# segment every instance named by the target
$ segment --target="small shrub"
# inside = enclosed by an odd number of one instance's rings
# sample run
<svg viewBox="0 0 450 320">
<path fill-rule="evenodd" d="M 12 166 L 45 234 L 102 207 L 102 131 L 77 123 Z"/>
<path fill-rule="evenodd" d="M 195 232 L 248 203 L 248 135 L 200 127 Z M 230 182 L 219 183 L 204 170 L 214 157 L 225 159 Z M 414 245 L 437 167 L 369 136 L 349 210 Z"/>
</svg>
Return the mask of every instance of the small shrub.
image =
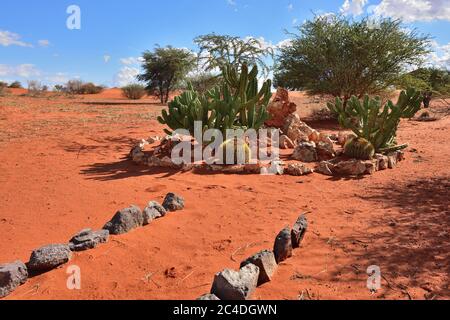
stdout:
<svg viewBox="0 0 450 320">
<path fill-rule="evenodd" d="M 72 94 L 96 94 L 100 93 L 104 89 L 102 86 L 98 86 L 90 82 L 88 83 L 84 83 L 80 80 L 72 80 L 67 83 L 66 88 L 66 92 Z"/>
<path fill-rule="evenodd" d="M 53 89 L 53 91 L 58 92 L 62 92 L 66 91 L 66 88 L 62 85 L 55 85 Z"/>
<path fill-rule="evenodd" d="M 139 100 L 140 99 L 146 95 L 146 90 L 144 86 L 139 84 L 131 84 L 122 88 L 122 92 L 125 97 L 129 99 L 135 100 Z"/>
<path fill-rule="evenodd" d="M 28 95 L 31 96 L 38 96 L 42 94 L 42 93 L 46 91 L 47 87 L 42 85 L 41 82 L 34 80 L 30 80 L 32 81 L 28 81 Z"/>
<path fill-rule="evenodd" d="M 22 84 L 19 81 L 16 81 L 12 82 L 9 86 L 9 88 L 21 89 L 22 88 Z"/>
</svg>

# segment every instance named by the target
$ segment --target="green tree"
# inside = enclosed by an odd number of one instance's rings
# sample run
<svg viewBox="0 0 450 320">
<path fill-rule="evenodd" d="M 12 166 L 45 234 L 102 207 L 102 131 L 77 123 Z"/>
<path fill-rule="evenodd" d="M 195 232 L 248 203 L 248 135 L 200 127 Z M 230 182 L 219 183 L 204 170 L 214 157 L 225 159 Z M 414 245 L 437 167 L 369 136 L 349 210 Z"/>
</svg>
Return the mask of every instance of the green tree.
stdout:
<svg viewBox="0 0 450 320">
<path fill-rule="evenodd" d="M 199 55 L 199 65 L 207 71 L 209 71 L 230 65 L 236 69 L 245 63 L 249 65 L 258 65 L 267 74 L 270 70 L 270 69 L 266 62 L 266 58 L 273 57 L 274 51 L 272 47 L 255 38 L 249 37 L 243 39 L 239 37 L 227 35 L 220 35 L 213 33 L 205 35 L 202 35 L 195 38 L 194 42 L 198 45 L 200 50 Z"/>
<path fill-rule="evenodd" d="M 434 95 L 439 96 L 450 96 L 450 71 L 432 67 L 429 68 L 419 68 L 402 76 L 399 80 L 398 85 L 402 89 L 413 86 L 418 89 L 425 91 L 432 91 Z"/>
<path fill-rule="evenodd" d="M 405 67 L 409 65 L 420 65 L 423 61 L 424 56 L 428 53 L 429 37 L 419 34 L 414 30 L 407 30 L 403 28 L 400 20 L 384 19 L 376 21 L 366 18 L 359 21 L 350 20 L 342 16 L 316 17 L 313 21 L 308 21 L 298 28 L 298 34 L 293 34 L 294 38 L 291 45 L 281 49 L 275 68 L 275 85 L 300 90 L 305 90 L 312 94 L 329 94 L 343 99 L 345 105 L 352 95 L 361 98 L 366 94 L 379 94 L 396 82 L 405 71 Z"/>
<path fill-rule="evenodd" d="M 149 51 L 144 52 L 143 57 L 144 61 L 142 66 L 144 70 L 143 74 L 138 75 L 137 79 L 147 83 L 146 89 L 150 94 L 154 94 L 160 98 L 161 103 L 167 103 L 170 91 L 177 85 L 184 80 L 186 76 L 195 66 L 196 58 L 194 54 L 188 50 L 176 48 L 169 46 L 163 48 L 159 47 L 156 47 L 153 52 Z"/>
</svg>

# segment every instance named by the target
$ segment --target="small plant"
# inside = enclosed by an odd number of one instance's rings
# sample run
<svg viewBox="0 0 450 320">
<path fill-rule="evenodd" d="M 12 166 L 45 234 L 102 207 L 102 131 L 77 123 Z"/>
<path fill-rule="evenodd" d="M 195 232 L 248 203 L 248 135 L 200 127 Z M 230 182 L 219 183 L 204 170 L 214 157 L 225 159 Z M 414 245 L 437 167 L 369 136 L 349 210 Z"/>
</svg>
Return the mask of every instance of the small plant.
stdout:
<svg viewBox="0 0 450 320">
<path fill-rule="evenodd" d="M 131 84 L 122 88 L 122 93 L 126 98 L 134 100 L 138 100 L 145 96 L 146 94 L 146 90 L 144 86 L 139 84 Z"/>
<path fill-rule="evenodd" d="M 42 93 L 46 91 L 46 86 L 43 86 L 41 82 L 34 80 L 30 80 L 32 81 L 28 81 L 28 95 L 34 97 L 40 96 Z"/>
<path fill-rule="evenodd" d="M 351 129 L 359 138 L 363 138 L 372 145 L 376 152 L 387 153 L 407 148 L 408 144 L 400 145 L 396 145 L 396 134 L 401 118 L 411 118 L 420 110 L 422 99 L 421 93 L 411 88 L 406 91 L 402 91 L 396 105 L 390 99 L 383 108 L 379 97 L 371 99 L 367 94 L 361 103 L 354 95 L 349 101 L 346 108 L 341 99 L 337 97 L 335 104 L 328 103 L 328 107 L 332 112 L 336 112 L 339 116 L 338 118 L 341 125 L 345 128 Z"/>
<path fill-rule="evenodd" d="M 90 82 L 88 83 L 84 83 L 80 80 L 70 80 L 66 85 L 66 92 L 70 94 L 97 94 L 103 91 L 105 89 L 101 86 L 98 86 Z"/>
</svg>

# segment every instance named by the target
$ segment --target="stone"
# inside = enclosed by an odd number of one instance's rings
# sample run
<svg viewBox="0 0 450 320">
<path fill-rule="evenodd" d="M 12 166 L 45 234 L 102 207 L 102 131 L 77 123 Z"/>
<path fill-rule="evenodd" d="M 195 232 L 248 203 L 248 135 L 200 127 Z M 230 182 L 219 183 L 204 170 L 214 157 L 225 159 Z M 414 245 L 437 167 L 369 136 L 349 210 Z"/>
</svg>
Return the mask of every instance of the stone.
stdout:
<svg viewBox="0 0 450 320">
<path fill-rule="evenodd" d="M 133 147 L 133 149 L 131 150 L 129 155 L 133 162 L 137 163 L 141 163 L 144 161 L 145 157 L 145 155 L 142 148 L 138 145 L 138 146 Z"/>
<path fill-rule="evenodd" d="M 260 174 L 263 167 L 261 163 L 258 163 L 254 164 L 246 164 L 244 168 L 244 172 L 251 174 Z"/>
<path fill-rule="evenodd" d="M 394 152 L 387 155 L 388 159 L 388 165 L 389 169 L 394 169 L 397 165 L 398 160 L 398 156 L 396 152 Z"/>
<path fill-rule="evenodd" d="M 355 159 L 345 161 L 341 161 L 335 164 L 333 171 L 335 173 L 339 175 L 348 176 L 356 176 L 365 174 L 367 169 L 365 162 L 361 160 Z"/>
<path fill-rule="evenodd" d="M 305 142 L 309 141 L 309 136 L 314 133 L 314 129 L 313 129 L 300 120 L 299 114 L 292 114 L 287 117 L 285 123 L 283 127 L 283 133 L 289 137 L 294 143 Z"/>
<path fill-rule="evenodd" d="M 320 140 L 320 134 L 317 130 L 313 130 L 313 131 L 309 136 L 309 140 L 313 142 L 318 143 Z"/>
<path fill-rule="evenodd" d="M 115 235 L 125 234 L 130 231 L 143 225 L 144 219 L 143 213 L 139 207 L 135 206 L 131 206 L 131 207 L 123 209 L 117 212 L 111 220 L 104 225 L 103 229 L 108 230 L 110 234 Z"/>
<path fill-rule="evenodd" d="M 73 251 L 83 251 L 96 248 L 100 243 L 106 243 L 109 238 L 109 231 L 107 230 L 92 231 L 91 229 L 84 229 L 74 236 L 69 242 L 69 248 Z"/>
<path fill-rule="evenodd" d="M 16 262 L 5 264 L 0 264 L 0 299 L 5 297 L 9 295 L 21 285 L 27 281 L 28 277 L 28 272 L 27 268 L 23 262 L 19 261 L 14 261 Z"/>
<path fill-rule="evenodd" d="M 313 173 L 313 170 L 307 167 L 303 164 L 299 163 L 294 163 L 296 164 L 289 164 L 286 170 L 285 171 L 286 174 L 293 176 L 300 176 L 307 175 Z"/>
<path fill-rule="evenodd" d="M 316 144 L 313 142 L 300 142 L 294 150 L 293 156 L 292 157 L 297 160 L 308 163 L 311 162 L 316 162 L 318 159 L 318 157 L 316 149 Z"/>
<path fill-rule="evenodd" d="M 336 156 L 332 142 L 331 144 L 321 141 L 319 141 L 316 146 L 316 150 L 318 159 L 320 161 L 325 161 L 333 159 Z"/>
<path fill-rule="evenodd" d="M 259 268 L 253 264 L 249 264 L 241 268 L 239 272 L 232 270 L 226 269 L 215 275 L 213 284 L 211 290 L 211 294 L 213 294 L 221 300 L 248 300 L 257 286 L 259 275 Z"/>
<path fill-rule="evenodd" d="M 293 149 L 295 148 L 295 144 L 294 143 L 288 136 L 284 135 L 282 135 L 279 140 L 280 144 L 280 149 Z"/>
<path fill-rule="evenodd" d="M 240 267 L 242 268 L 249 264 L 255 264 L 259 269 L 259 276 L 257 285 L 259 286 L 272 280 L 272 277 L 276 270 L 278 266 L 276 262 L 275 257 L 273 252 L 269 250 L 264 250 L 251 257 L 241 263 Z"/>
<path fill-rule="evenodd" d="M 334 167 L 334 164 L 328 161 L 323 161 L 319 163 L 319 165 L 315 168 L 315 172 L 321 173 L 321 174 L 329 176 L 333 176 L 334 175 L 333 171 Z"/>
<path fill-rule="evenodd" d="M 384 170 L 388 169 L 389 165 L 389 161 L 388 157 L 382 154 L 375 154 L 375 158 L 377 161 L 377 170 Z"/>
<path fill-rule="evenodd" d="M 274 245 L 274 250 L 273 250 L 277 264 L 278 264 L 283 261 L 284 261 L 292 256 L 292 247 L 291 230 L 288 228 L 284 228 L 277 236 Z"/>
<path fill-rule="evenodd" d="M 65 244 L 55 244 L 42 247 L 33 251 L 31 255 L 30 260 L 27 264 L 28 269 L 31 271 L 35 271 L 39 272 L 46 271 L 53 269 L 67 262 L 71 259 L 72 255 L 69 245 Z"/>
<path fill-rule="evenodd" d="M 366 168 L 365 174 L 371 175 L 378 171 L 378 164 L 377 166 L 378 161 L 375 159 L 373 160 L 366 160 L 362 162 L 365 164 Z"/>
<path fill-rule="evenodd" d="M 143 219 L 144 217 L 143 224 L 144 226 L 149 224 L 154 220 L 163 217 L 167 214 L 166 210 L 162 205 L 155 201 L 151 201 L 144 210 L 143 213 Z"/>
<path fill-rule="evenodd" d="M 167 211 L 175 211 L 184 209 L 185 203 L 185 202 L 184 198 L 176 194 L 172 193 L 168 193 L 166 196 L 162 205 Z"/>
<path fill-rule="evenodd" d="M 291 232 L 292 246 L 294 248 L 299 248 L 302 241 L 304 237 L 308 227 L 307 219 L 305 215 L 303 213 L 297 220 L 293 227 Z"/>
<path fill-rule="evenodd" d="M 198 301 L 216 301 L 220 300 L 216 295 L 212 294 L 205 294 L 203 295 L 196 300 Z"/>
<path fill-rule="evenodd" d="M 267 110 L 271 117 L 267 120 L 265 124 L 270 127 L 281 128 L 284 124 L 287 117 L 292 114 L 296 112 L 297 108 L 295 103 L 290 102 L 289 98 L 289 94 L 287 90 L 282 88 L 278 88 L 275 96 L 268 106 Z"/>
<path fill-rule="evenodd" d="M 279 160 L 274 160 L 270 162 L 269 173 L 277 175 L 283 175 L 284 173 L 284 165 L 283 161 Z"/>
<path fill-rule="evenodd" d="M 404 151 L 400 150 L 398 151 L 397 152 L 397 161 L 400 162 L 405 160 L 405 155 Z"/>
</svg>

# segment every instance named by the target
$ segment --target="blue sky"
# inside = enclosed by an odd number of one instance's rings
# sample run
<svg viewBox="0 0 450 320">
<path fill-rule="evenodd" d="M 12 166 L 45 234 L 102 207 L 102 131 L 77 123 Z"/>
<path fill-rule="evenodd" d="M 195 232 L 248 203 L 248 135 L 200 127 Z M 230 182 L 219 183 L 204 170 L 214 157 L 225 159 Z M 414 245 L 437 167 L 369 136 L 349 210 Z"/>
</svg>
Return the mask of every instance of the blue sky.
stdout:
<svg viewBox="0 0 450 320">
<path fill-rule="evenodd" d="M 367 14 L 405 19 L 407 27 L 417 27 L 419 31 L 433 36 L 435 53 L 430 56 L 430 62 L 450 69 L 450 0 L 169 0 L 162 1 L 150 0 L 57 0 L 17 0 L 1 2 L 0 7 L 0 80 L 12 81 L 17 79 L 25 83 L 29 80 L 36 79 L 51 85 L 76 78 L 110 86 L 122 85 L 130 81 L 139 68 L 137 59 L 145 49 L 151 49 L 157 44 L 196 49 L 193 40 L 195 36 L 212 32 L 259 38 L 267 44 L 276 45 L 290 37 L 283 30 L 294 31 L 293 27 L 316 14 L 342 13 L 357 18 Z M 69 30 L 66 26 L 66 21 L 69 16 L 66 11 L 70 5 L 77 5 L 81 10 L 81 30 Z"/>
</svg>

